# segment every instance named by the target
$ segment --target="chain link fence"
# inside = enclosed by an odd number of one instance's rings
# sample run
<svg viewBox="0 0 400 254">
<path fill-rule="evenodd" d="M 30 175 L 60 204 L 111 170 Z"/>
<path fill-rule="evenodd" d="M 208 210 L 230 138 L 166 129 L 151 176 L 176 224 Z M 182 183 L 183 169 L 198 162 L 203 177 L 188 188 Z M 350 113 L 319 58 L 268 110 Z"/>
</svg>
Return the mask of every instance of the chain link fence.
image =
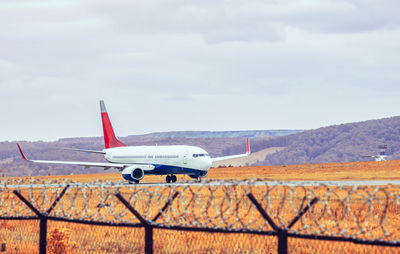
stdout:
<svg viewBox="0 0 400 254">
<path fill-rule="evenodd" d="M 312 253 L 385 252 L 400 251 L 395 247 L 400 247 L 400 186 L 395 185 L 377 186 L 341 186 L 330 184 L 267 182 L 258 180 L 248 181 L 207 181 L 202 183 L 152 184 L 129 185 L 123 182 L 113 182 L 97 181 L 85 183 L 69 181 L 45 181 L 37 180 L 12 180 L 0 182 L 0 250 L 9 253 L 90 253 L 94 252 L 107 253 L 213 253 L 288 253 Z"/>
</svg>

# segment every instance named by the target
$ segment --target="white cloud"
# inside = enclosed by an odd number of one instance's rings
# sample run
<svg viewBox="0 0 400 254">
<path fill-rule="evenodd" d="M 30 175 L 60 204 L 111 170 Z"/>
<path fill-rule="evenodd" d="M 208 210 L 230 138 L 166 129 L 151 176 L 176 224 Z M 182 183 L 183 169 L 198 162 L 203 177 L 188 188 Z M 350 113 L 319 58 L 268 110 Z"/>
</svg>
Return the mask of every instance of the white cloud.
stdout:
<svg viewBox="0 0 400 254">
<path fill-rule="evenodd" d="M 98 99 L 105 99 L 117 132 L 121 135 L 174 130 L 213 130 L 286 128 L 314 128 L 332 123 L 353 121 L 399 114 L 396 96 L 400 91 L 399 61 L 396 53 L 399 52 L 400 22 L 396 11 L 400 5 L 395 1 L 351 0 L 241 1 L 77 1 L 1 1 L 0 6 L 0 101 L 5 121 L 0 140 L 17 139 L 52 139 L 68 136 L 83 136 L 102 135 L 98 114 Z"/>
</svg>

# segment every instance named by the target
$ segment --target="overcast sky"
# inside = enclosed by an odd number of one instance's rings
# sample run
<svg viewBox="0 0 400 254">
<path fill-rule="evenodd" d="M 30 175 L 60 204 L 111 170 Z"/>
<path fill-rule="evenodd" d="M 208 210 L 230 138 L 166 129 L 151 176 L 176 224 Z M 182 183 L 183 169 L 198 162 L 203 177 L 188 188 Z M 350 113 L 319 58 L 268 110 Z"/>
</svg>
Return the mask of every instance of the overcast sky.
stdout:
<svg viewBox="0 0 400 254">
<path fill-rule="evenodd" d="M 0 100 L 1 124 L 0 140 L 54 140 L 65 137 L 101 136 L 102 132 L 98 100 L 104 99 L 117 136 L 164 131 L 197 130 L 302 129 L 308 129 L 331 125 L 400 115 L 400 2 L 396 0 L 295 0 L 192 1 L 172 0 L 113 1 L 105 0 L 79 1 L 65 1 L 1 0 L 0 5 Z"/>
</svg>

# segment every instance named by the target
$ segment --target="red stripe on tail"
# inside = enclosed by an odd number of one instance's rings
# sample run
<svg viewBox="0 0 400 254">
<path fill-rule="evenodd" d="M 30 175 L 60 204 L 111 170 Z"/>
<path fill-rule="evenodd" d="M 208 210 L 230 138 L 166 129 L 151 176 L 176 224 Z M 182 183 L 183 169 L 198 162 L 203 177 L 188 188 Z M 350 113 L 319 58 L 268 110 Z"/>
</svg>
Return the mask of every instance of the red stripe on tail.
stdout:
<svg viewBox="0 0 400 254">
<path fill-rule="evenodd" d="M 100 102 L 101 106 L 101 113 L 103 129 L 104 138 L 105 146 L 106 149 L 116 147 L 126 146 L 126 145 L 117 139 L 114 132 L 111 122 L 109 118 L 108 114 L 105 109 L 104 102 L 102 101 Z"/>
</svg>

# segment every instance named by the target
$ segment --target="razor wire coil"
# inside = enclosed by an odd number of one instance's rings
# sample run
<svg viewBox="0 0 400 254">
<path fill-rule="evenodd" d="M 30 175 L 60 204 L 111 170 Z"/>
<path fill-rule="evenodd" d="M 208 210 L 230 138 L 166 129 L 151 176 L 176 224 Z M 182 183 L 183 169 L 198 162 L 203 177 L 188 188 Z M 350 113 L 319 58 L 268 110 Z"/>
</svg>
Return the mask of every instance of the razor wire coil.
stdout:
<svg viewBox="0 0 400 254">
<path fill-rule="evenodd" d="M 248 197 L 250 193 L 256 198 L 266 212 L 277 226 L 294 234 L 311 234 L 396 242 L 400 241 L 400 185 L 374 186 L 341 186 L 326 184 L 310 184 L 275 182 L 267 182 L 259 180 L 235 181 L 206 181 L 199 184 L 190 182 L 175 184 L 149 184 L 131 185 L 121 182 L 96 181 L 85 183 L 68 180 L 60 181 L 56 180 L 48 181 L 33 179 L 17 179 L 0 182 L 0 218 L 24 218 L 36 216 L 34 212 L 16 197 L 12 191 L 17 191 L 27 199 L 40 213 L 46 213 L 63 189 L 69 186 L 65 194 L 47 215 L 57 218 L 73 220 L 101 222 L 113 224 L 137 224 L 141 222 L 114 196 L 119 192 L 139 214 L 151 225 L 163 227 L 178 227 L 216 228 L 235 231 L 273 232 L 273 228 L 262 216 Z M 308 211 L 289 229 L 290 222 L 309 205 Z M 160 211 L 167 202 L 172 202 L 165 210 Z M 319 201 L 310 207 L 310 202 L 315 198 Z M 153 219 L 158 213 L 162 213 L 155 222 Z"/>
</svg>

